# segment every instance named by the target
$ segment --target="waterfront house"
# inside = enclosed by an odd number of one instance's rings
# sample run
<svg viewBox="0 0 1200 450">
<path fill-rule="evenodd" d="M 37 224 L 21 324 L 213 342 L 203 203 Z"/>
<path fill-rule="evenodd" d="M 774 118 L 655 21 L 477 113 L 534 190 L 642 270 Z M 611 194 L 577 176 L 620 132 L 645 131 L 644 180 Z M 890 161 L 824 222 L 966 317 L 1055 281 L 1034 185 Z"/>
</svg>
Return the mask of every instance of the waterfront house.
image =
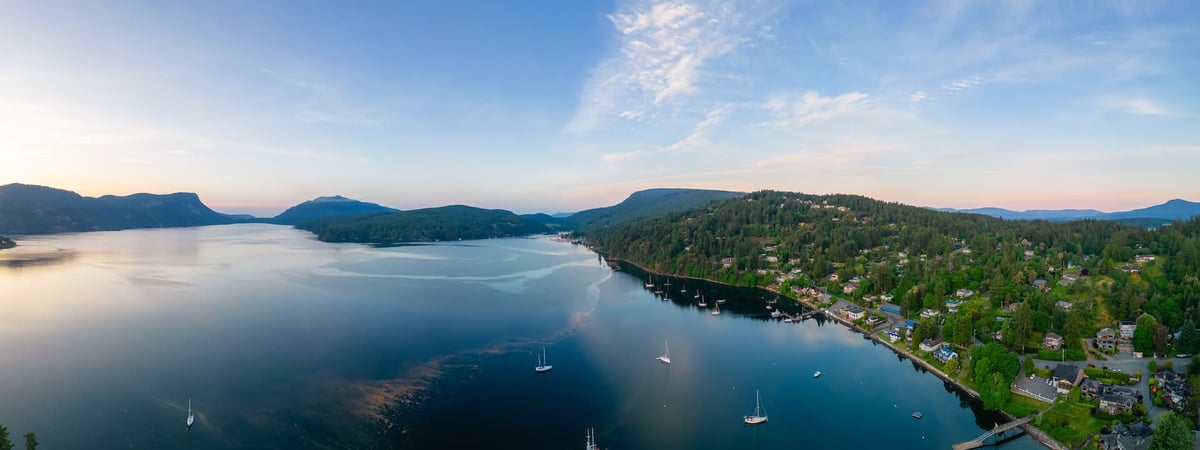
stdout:
<svg viewBox="0 0 1200 450">
<path fill-rule="evenodd" d="M 1051 332 L 1045 334 L 1043 341 L 1043 347 L 1049 349 L 1061 349 L 1063 344 L 1063 337 L 1056 333 Z"/>
<path fill-rule="evenodd" d="M 963 298 L 969 297 L 975 293 L 972 290 L 963 288 L 961 289 L 957 289 L 955 293 L 956 297 Z"/>
<path fill-rule="evenodd" d="M 919 345 L 919 350 L 926 352 L 934 352 L 942 348 L 943 342 L 941 339 L 935 338 L 929 338 L 922 341 Z"/>
<path fill-rule="evenodd" d="M 1052 380 L 1056 388 L 1059 395 L 1067 395 L 1073 387 L 1079 383 L 1083 376 L 1083 371 L 1075 366 L 1067 364 L 1058 364 L 1053 373 Z"/>
<path fill-rule="evenodd" d="M 846 310 L 846 317 L 850 320 L 854 321 L 863 319 L 865 316 L 865 311 L 857 306 L 855 306 Z"/>
<path fill-rule="evenodd" d="M 941 362 L 945 363 L 952 359 L 956 358 L 959 355 L 949 347 L 944 345 L 939 349 L 934 352 L 934 357 Z"/>
<path fill-rule="evenodd" d="M 901 339 L 901 337 L 897 329 L 892 329 L 894 330 L 890 330 L 887 334 L 891 342 L 896 342 Z"/>
<path fill-rule="evenodd" d="M 877 326 L 885 322 L 885 320 L 881 318 L 874 316 L 872 316 L 867 319 L 867 323 L 873 327 Z"/>
<path fill-rule="evenodd" d="M 886 303 L 879 307 L 882 312 L 894 314 L 898 315 L 902 312 L 900 306 L 892 303 Z"/>
</svg>

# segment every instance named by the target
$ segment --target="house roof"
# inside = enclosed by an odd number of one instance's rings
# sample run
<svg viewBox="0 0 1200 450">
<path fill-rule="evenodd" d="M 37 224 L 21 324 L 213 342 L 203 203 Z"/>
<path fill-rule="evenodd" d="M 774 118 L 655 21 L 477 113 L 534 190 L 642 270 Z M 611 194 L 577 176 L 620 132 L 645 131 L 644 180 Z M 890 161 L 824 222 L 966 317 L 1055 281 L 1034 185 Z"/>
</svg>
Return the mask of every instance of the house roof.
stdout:
<svg viewBox="0 0 1200 450">
<path fill-rule="evenodd" d="M 1054 378 L 1062 380 L 1067 380 L 1074 383 L 1077 376 L 1078 376 L 1079 370 L 1076 366 L 1065 364 L 1058 364 L 1053 373 Z"/>
</svg>

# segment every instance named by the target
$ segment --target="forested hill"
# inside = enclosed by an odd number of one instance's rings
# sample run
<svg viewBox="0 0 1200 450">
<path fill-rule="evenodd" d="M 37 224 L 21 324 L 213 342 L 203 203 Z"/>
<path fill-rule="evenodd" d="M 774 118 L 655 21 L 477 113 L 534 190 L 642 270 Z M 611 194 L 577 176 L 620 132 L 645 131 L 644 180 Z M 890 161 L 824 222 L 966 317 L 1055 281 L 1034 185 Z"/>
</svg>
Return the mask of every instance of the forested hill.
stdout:
<svg viewBox="0 0 1200 450">
<path fill-rule="evenodd" d="M 289 208 L 280 214 L 269 220 L 272 223 L 292 225 L 325 218 L 351 214 L 360 214 L 394 212 L 398 210 L 372 203 L 364 202 L 337 195 L 333 196 L 319 197 L 299 204 Z"/>
<path fill-rule="evenodd" d="M 15 247 L 16 243 L 10 238 L 4 236 L 0 236 L 0 249 L 6 249 L 10 248 Z"/>
<path fill-rule="evenodd" d="M 678 212 L 705 205 L 713 201 L 739 197 L 745 193 L 715 190 L 671 188 L 658 188 L 634 192 L 626 199 L 617 205 L 580 211 L 567 217 L 567 221 L 576 228 L 582 229 L 590 227 L 626 224 L 649 218 L 659 217 L 674 212 Z"/>
<path fill-rule="evenodd" d="M 333 242 L 350 242 L 383 244 L 390 243 L 481 239 L 517 236 L 544 233 L 550 230 L 546 225 L 530 217 L 517 215 L 505 210 L 490 210 L 459 205 L 389 213 L 342 216 L 301 223 L 297 227 L 311 231 L 322 241 Z"/>
<path fill-rule="evenodd" d="M 845 296 L 857 300 L 890 293 L 908 316 L 924 308 L 939 308 L 946 297 L 961 288 L 986 295 L 992 309 L 1024 303 L 1038 320 L 1035 333 L 1054 330 L 1071 337 L 1087 335 L 1095 330 L 1081 326 L 1074 330 L 1063 330 L 1066 319 L 1058 301 L 1081 305 L 1073 311 L 1087 315 L 1076 322 L 1101 325 L 1134 318 L 1145 310 L 1170 327 L 1178 327 L 1186 319 L 1199 319 L 1200 285 L 1200 219 L 1178 222 L 1152 231 L 1108 221 L 1047 222 L 1043 221 L 1008 221 L 980 215 L 947 213 L 848 195 L 821 196 L 765 191 L 630 225 L 588 229 L 583 237 L 613 258 L 628 260 L 653 270 L 752 286 L 773 286 L 786 291 L 792 287 L 818 285 L 842 296 L 848 280 L 856 280 Z M 990 332 L 996 321 L 976 324 Z M 1154 261 L 1134 255 L 1157 255 Z"/>
<path fill-rule="evenodd" d="M 74 192 L 47 187 L 21 184 L 0 185 L 0 232 L 14 234 L 37 234 L 44 233 L 194 226 L 232 223 L 240 221 L 211 210 L 193 193 L 179 193 L 160 195 L 142 193 L 125 196 L 84 197 Z"/>
</svg>

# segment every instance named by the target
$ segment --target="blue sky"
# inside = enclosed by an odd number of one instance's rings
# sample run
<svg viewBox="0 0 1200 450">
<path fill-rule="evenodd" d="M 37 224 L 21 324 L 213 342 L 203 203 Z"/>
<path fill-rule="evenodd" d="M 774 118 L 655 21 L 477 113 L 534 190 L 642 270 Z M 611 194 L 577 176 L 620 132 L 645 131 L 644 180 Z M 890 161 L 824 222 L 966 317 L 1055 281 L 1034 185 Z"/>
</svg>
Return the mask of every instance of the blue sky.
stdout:
<svg viewBox="0 0 1200 450">
<path fill-rule="evenodd" d="M 340 194 L 404 209 L 458 203 L 528 212 L 570 211 L 613 204 L 639 188 L 670 187 L 853 193 L 916 205 L 967 207 L 1131 209 L 1175 198 L 1200 199 L 1200 2 L 1060 2 L 1011 1 L 859 2 L 732 1 L 494 2 L 412 0 L 403 2 L 26 2 L 7 5 L 0 21 L 0 181 L 52 185 L 89 195 L 193 191 L 217 210 L 269 215 L 317 195 Z"/>
</svg>

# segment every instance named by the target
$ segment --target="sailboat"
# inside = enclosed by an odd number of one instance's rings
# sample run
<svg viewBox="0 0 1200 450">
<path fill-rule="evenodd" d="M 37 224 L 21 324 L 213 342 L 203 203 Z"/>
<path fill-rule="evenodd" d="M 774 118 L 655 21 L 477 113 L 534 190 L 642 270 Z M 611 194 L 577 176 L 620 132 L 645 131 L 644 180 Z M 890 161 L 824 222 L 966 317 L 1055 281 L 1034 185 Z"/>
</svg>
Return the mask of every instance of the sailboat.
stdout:
<svg viewBox="0 0 1200 450">
<path fill-rule="evenodd" d="M 711 313 L 711 315 L 715 315 L 713 316 L 720 315 L 719 303 L 713 306 L 715 306 L 715 308 Z"/>
<path fill-rule="evenodd" d="M 535 368 L 535 373 L 544 373 L 548 372 L 552 370 L 553 366 L 548 364 L 548 360 L 545 355 L 545 347 L 543 347 L 543 351 L 539 358 L 538 364 Z"/>
<path fill-rule="evenodd" d="M 756 407 L 753 415 L 747 416 L 744 417 L 744 424 L 754 425 L 766 423 L 768 419 L 764 408 L 762 407 L 761 398 L 757 389 L 756 392 Z"/>
<path fill-rule="evenodd" d="M 655 285 L 653 281 L 653 278 L 650 278 L 652 279 L 645 283 L 644 287 L 648 289 L 652 289 L 656 286 Z"/>
<path fill-rule="evenodd" d="M 681 293 L 685 293 L 687 292 L 686 285 L 685 283 L 680 290 Z"/>
<path fill-rule="evenodd" d="M 656 357 L 656 359 L 663 363 L 667 364 L 671 363 L 669 352 L 669 346 L 666 340 L 664 340 L 665 352 L 663 355 Z"/>
<path fill-rule="evenodd" d="M 188 411 L 188 415 L 186 421 L 186 429 L 189 430 L 194 425 L 195 419 L 194 415 L 192 414 L 191 401 L 189 396 Z"/>
<path fill-rule="evenodd" d="M 707 304 L 703 298 L 703 296 L 698 296 L 699 299 L 700 297 L 700 301 L 698 302 L 698 306 L 702 308 L 708 307 L 707 306 Z"/>
<path fill-rule="evenodd" d="M 597 446 L 595 442 L 594 429 L 589 428 L 587 432 L 587 441 L 586 450 L 600 450 L 598 446 Z"/>
</svg>

